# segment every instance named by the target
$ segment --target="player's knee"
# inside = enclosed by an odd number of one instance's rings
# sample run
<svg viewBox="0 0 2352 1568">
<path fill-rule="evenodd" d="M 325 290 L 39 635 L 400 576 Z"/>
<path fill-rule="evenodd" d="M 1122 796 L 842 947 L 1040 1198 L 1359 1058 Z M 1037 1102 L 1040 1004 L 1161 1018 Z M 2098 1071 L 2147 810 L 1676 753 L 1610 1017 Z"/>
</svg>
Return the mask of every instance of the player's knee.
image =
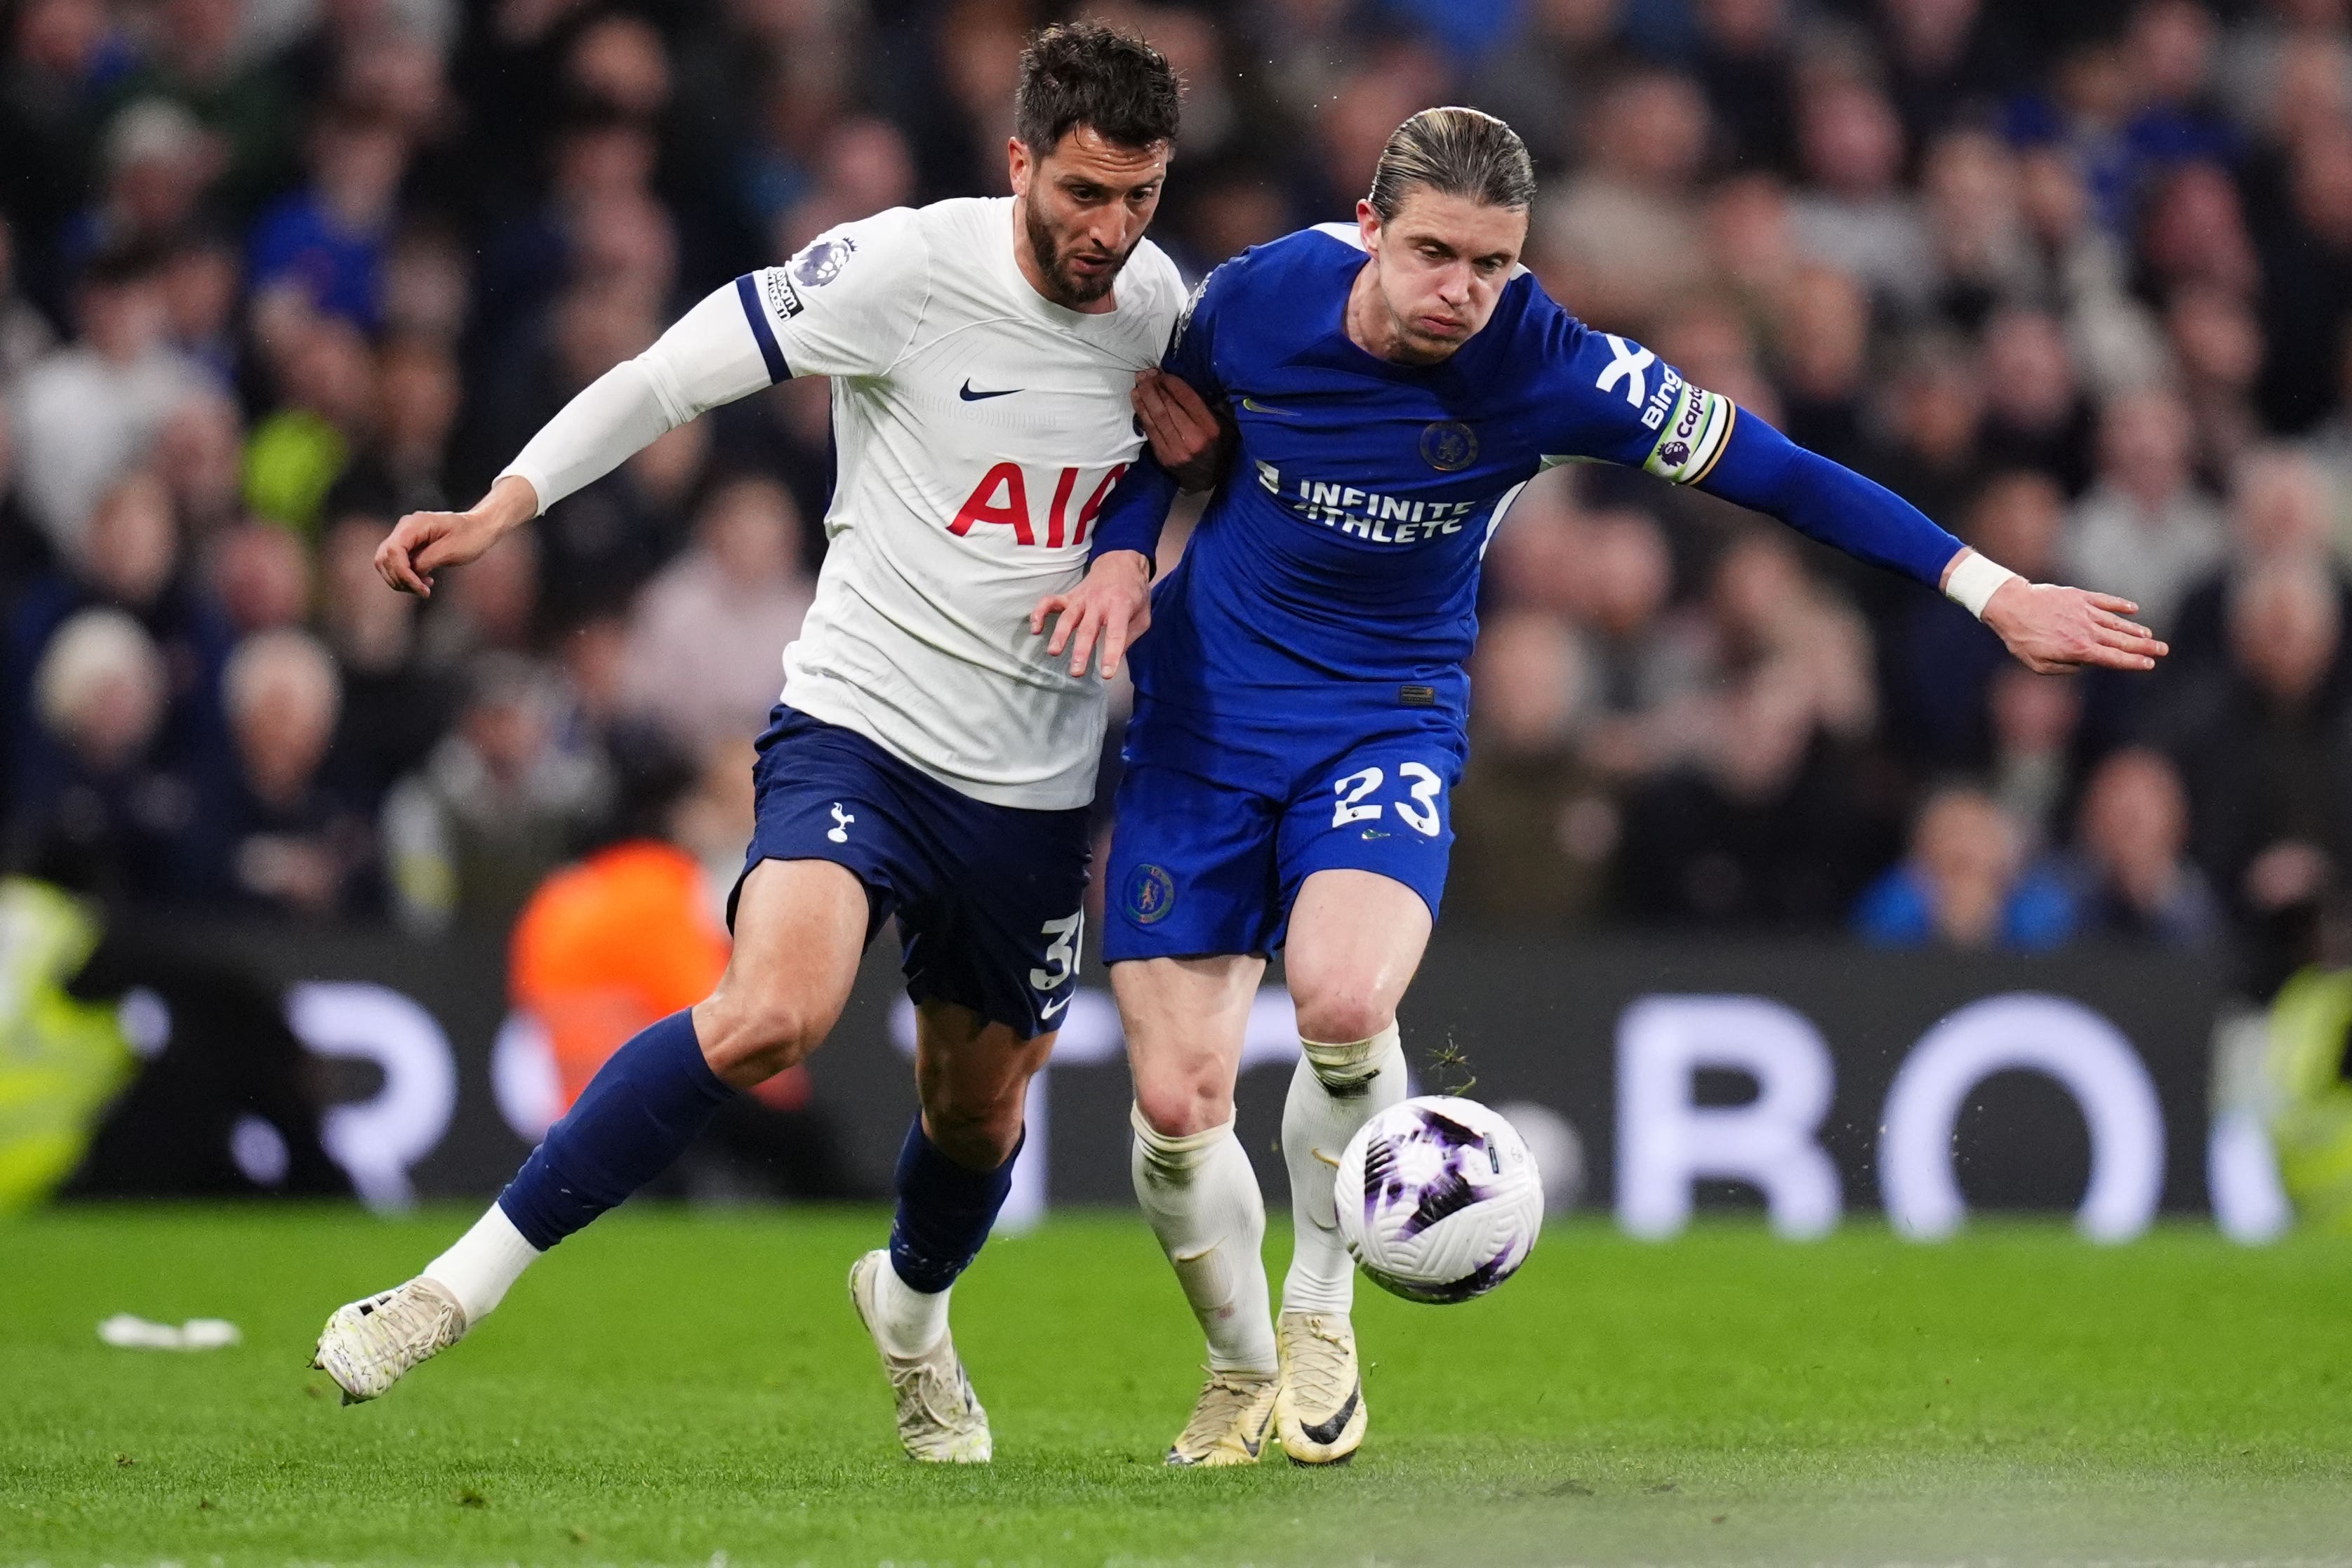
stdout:
<svg viewBox="0 0 2352 1568">
<path fill-rule="evenodd" d="M 975 1170 L 992 1170 L 1002 1165 L 1017 1149 L 1023 1129 L 1022 1100 L 1016 1097 L 1008 1104 L 952 1104 L 925 1107 L 926 1131 L 935 1146 L 958 1163 Z"/>
<path fill-rule="evenodd" d="M 1318 1042 L 1339 1044 L 1370 1039 L 1389 1026 L 1394 1018 L 1393 1010 L 1381 1007 L 1376 999 L 1357 989 L 1336 987 L 1328 994 L 1317 994 L 1311 991 L 1299 996 L 1297 1005 L 1297 1027 L 1302 1037 Z"/>
<path fill-rule="evenodd" d="M 816 1047 L 829 1025 L 799 999 L 785 994 L 746 998 L 720 994 L 708 1003 L 709 1017 L 697 1014 L 705 1056 L 718 1076 L 740 1086 L 759 1082 L 796 1065 Z"/>
<path fill-rule="evenodd" d="M 1183 1076 L 1151 1078 L 1138 1076 L 1135 1102 L 1145 1122 L 1164 1137 L 1184 1137 L 1229 1122 L 1234 1114 L 1231 1087 Z"/>
</svg>

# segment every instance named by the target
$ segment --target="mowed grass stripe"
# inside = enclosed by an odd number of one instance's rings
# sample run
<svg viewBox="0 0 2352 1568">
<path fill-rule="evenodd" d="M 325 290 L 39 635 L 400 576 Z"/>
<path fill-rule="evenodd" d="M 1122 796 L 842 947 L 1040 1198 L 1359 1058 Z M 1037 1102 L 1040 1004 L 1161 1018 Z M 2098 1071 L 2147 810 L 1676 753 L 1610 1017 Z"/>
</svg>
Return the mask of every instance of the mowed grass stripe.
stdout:
<svg viewBox="0 0 2352 1568">
<path fill-rule="evenodd" d="M 1157 1462 L 1198 1384 L 1198 1336 L 1148 1233 L 1128 1214 L 1061 1217 L 1034 1236 L 995 1242 L 957 1292 L 956 1331 L 995 1427 L 999 1462 L 982 1470 L 918 1469 L 898 1456 L 884 1384 L 845 1296 L 845 1268 L 887 1226 L 880 1211 L 623 1212 L 561 1247 L 463 1344 L 374 1405 L 345 1410 L 304 1363 L 331 1307 L 406 1276 L 470 1217 L 454 1211 L 389 1223 L 341 1208 L 63 1210 L 0 1226 L 0 1563 L 708 1563 L 1499 1562 L 2352 1562 L 2352 1244 L 2315 1237 L 2250 1251 L 2184 1225 L 2121 1248 L 2091 1247 L 2059 1224 L 1984 1223 L 1947 1247 L 1916 1247 L 1857 1226 L 1820 1245 L 1781 1244 L 1749 1224 L 1713 1223 L 1670 1245 L 1634 1244 L 1593 1223 L 1553 1228 L 1521 1278 L 1486 1300 L 1442 1310 L 1359 1295 L 1373 1429 L 1363 1455 L 1344 1469 L 1171 1473 Z M 246 1331 L 240 1348 L 188 1356 L 105 1348 L 94 1324 L 123 1310 L 156 1319 L 228 1316 Z"/>
</svg>

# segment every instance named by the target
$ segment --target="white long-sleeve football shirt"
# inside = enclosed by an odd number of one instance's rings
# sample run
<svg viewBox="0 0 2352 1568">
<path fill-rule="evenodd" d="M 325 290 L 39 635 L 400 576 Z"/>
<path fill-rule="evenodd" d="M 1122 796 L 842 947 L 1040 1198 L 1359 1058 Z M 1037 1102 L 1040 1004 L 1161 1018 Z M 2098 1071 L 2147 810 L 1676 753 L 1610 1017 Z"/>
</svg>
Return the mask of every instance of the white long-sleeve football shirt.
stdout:
<svg viewBox="0 0 2352 1568">
<path fill-rule="evenodd" d="M 863 734 L 916 768 L 984 803 L 1064 810 L 1091 800 L 1105 719 L 1101 682 L 1073 679 L 1027 628 L 1032 605 L 1083 576 L 1094 514 L 1143 443 L 1129 403 L 1134 374 L 1158 363 L 1186 294 L 1173 263 L 1148 239 L 1139 244 L 1116 283 L 1114 311 L 1087 315 L 1052 303 L 1029 285 L 1014 259 L 1013 200 L 995 197 L 893 210 L 828 231 L 784 265 L 747 275 L 699 302 L 644 354 L 607 373 L 548 424 L 507 471 L 530 480 L 543 507 L 592 481 L 675 426 L 793 374 L 830 376 L 838 477 L 825 520 L 829 550 L 801 637 L 783 651 L 785 703 Z"/>
</svg>

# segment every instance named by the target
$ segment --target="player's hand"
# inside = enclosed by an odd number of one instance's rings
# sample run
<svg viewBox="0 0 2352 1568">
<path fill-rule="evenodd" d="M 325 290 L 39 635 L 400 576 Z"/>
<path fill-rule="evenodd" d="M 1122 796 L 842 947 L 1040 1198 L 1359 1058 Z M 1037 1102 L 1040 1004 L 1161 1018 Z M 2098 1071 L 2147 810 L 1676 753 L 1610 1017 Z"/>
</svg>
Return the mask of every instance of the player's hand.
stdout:
<svg viewBox="0 0 2352 1568">
<path fill-rule="evenodd" d="M 1180 377 L 1154 368 L 1139 373 L 1130 398 L 1158 461 L 1187 492 L 1212 489 L 1222 471 L 1225 449 L 1225 431 L 1218 417 L 1200 395 Z"/>
<path fill-rule="evenodd" d="M 1081 583 L 1067 594 L 1046 595 L 1033 611 L 1029 626 L 1033 635 L 1043 635 L 1047 616 L 1059 616 L 1046 648 L 1049 657 L 1057 658 L 1069 649 L 1072 677 L 1083 677 L 1097 640 L 1101 647 L 1100 674 L 1105 680 L 1116 676 L 1124 649 L 1148 629 L 1150 615 L 1149 586 L 1151 564 L 1139 552 L 1121 550 L 1108 552 L 1094 563 Z"/>
<path fill-rule="evenodd" d="M 2057 584 L 2033 584 L 2017 577 L 2001 584 L 1985 605 L 1981 620 L 2000 636 L 2011 653 L 2038 674 L 2071 673 L 2084 667 L 2147 671 L 2168 651 L 2167 644 L 2154 638 L 2148 628 L 2128 618 L 2137 613 L 2137 605 L 2120 597 Z"/>
<path fill-rule="evenodd" d="M 466 564 L 477 559 L 509 530 L 537 515 L 537 498 L 528 481 L 512 475 L 501 479 L 475 508 L 460 512 L 417 512 L 404 516 L 376 551 L 373 563 L 380 575 L 394 589 L 429 598 L 435 572 L 445 566 Z"/>
</svg>

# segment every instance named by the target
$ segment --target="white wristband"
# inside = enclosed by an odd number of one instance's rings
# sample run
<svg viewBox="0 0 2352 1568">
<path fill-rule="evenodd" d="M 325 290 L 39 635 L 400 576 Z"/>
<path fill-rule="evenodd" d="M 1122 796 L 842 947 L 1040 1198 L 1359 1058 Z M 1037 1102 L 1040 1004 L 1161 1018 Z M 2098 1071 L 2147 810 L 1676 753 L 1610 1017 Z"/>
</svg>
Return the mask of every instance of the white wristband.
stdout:
<svg viewBox="0 0 2352 1568">
<path fill-rule="evenodd" d="M 1979 553 L 1971 552 L 1953 569 L 1944 588 L 1947 596 L 1969 610 L 1970 614 L 1981 619 L 1986 605 L 2003 584 L 2017 578 L 2017 574 Z"/>
</svg>

